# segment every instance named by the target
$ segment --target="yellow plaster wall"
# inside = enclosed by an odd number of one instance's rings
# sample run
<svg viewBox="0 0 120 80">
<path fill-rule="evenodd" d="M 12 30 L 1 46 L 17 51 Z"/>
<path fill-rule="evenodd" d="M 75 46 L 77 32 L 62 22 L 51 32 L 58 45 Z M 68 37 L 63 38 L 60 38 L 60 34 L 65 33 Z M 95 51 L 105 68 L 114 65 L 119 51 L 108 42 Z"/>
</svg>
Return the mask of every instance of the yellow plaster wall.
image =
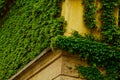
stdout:
<svg viewBox="0 0 120 80">
<path fill-rule="evenodd" d="M 84 22 L 82 21 L 84 21 L 83 18 L 83 8 L 84 8 L 82 4 L 82 0 L 65 0 L 63 3 L 62 7 L 62 11 L 61 15 L 65 17 L 65 19 L 67 22 L 67 27 L 64 29 L 66 29 L 66 33 L 65 31 L 64 35 L 69 36 L 74 32 L 72 31 L 77 31 L 81 34 L 87 33 L 88 31 L 86 27 L 85 26 Z"/>
<path fill-rule="evenodd" d="M 84 20 L 84 16 L 83 18 L 84 12 L 83 13 L 84 9 L 84 5 L 82 3 L 83 0 L 65 0 L 63 3 L 62 7 L 62 11 L 61 15 L 64 16 L 67 23 L 67 26 L 65 27 L 65 31 L 64 35 L 66 36 L 70 36 L 74 31 L 78 31 L 79 33 L 79 34 L 83 35 L 87 33 L 89 33 L 89 29 L 87 29 L 87 27 L 85 25 Z M 92 32 L 92 34 L 97 38 L 95 39 L 100 39 L 101 35 L 101 29 L 100 31 L 101 21 L 100 22 L 101 10 L 100 12 L 101 3 L 98 1 L 97 0 L 95 5 L 97 9 L 96 14 L 96 23 L 97 29 Z M 118 25 L 118 11 L 119 13 L 118 9 L 119 11 L 118 7 L 115 11 L 115 14 L 114 14 L 116 17 L 116 25 Z"/>
<path fill-rule="evenodd" d="M 117 7 L 115 11 L 115 14 L 114 14 L 116 17 L 116 24 L 118 27 L 118 23 L 119 19 L 118 21 L 119 13 L 119 7 Z"/>
</svg>

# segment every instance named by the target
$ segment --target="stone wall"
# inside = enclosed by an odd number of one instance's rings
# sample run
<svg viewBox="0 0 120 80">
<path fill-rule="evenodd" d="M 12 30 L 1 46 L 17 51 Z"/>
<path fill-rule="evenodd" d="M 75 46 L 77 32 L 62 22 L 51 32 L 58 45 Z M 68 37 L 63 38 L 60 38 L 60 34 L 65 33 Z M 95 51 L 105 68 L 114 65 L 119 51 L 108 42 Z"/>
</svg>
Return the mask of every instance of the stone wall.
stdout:
<svg viewBox="0 0 120 80">
<path fill-rule="evenodd" d="M 65 30 L 66 30 L 64 34 L 66 36 L 71 36 L 71 35 L 74 31 L 78 31 L 79 33 L 79 34 L 83 35 L 87 33 L 89 33 L 89 28 L 88 30 L 84 22 L 84 16 L 83 18 L 84 12 L 84 5 L 82 4 L 83 0 L 66 0 L 63 2 L 61 16 L 64 16 L 66 21 L 67 21 L 67 27 L 66 25 Z M 96 1 L 95 6 L 96 4 L 96 11 L 97 9 L 96 14 L 96 24 L 98 28 L 99 29 L 101 25 L 100 16 L 101 16 L 101 12 L 99 11 L 101 6 L 101 3 L 98 1 L 100 0 Z M 116 25 L 118 25 L 118 20 L 119 10 L 120 9 L 116 8 L 114 16 L 115 14 L 116 18 Z M 99 30 L 98 32 L 97 30 L 93 32 L 93 35 L 97 37 L 99 39 L 101 34 Z"/>
<path fill-rule="evenodd" d="M 52 51 L 50 50 L 52 49 L 48 48 L 45 50 L 37 57 L 32 61 L 24 68 L 15 75 L 10 79 L 8 80 L 86 80 L 80 75 L 78 75 L 78 73 L 76 69 L 76 67 L 80 65 L 87 66 L 88 66 L 86 61 L 81 61 L 78 57 L 78 55 L 73 55 L 61 50 Z"/>
</svg>

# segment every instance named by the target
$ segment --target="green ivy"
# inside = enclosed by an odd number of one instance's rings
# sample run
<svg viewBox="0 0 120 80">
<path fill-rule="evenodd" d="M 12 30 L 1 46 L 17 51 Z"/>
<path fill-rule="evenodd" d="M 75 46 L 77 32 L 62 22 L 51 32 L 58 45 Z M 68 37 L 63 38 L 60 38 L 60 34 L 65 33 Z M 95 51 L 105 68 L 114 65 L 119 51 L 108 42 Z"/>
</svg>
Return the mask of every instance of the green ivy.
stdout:
<svg viewBox="0 0 120 80">
<path fill-rule="evenodd" d="M 1 14 L 1 10 L 5 7 L 5 0 L 0 0 L 0 12 Z"/>
<path fill-rule="evenodd" d="M 0 27 L 4 21 L 5 18 L 11 7 L 15 1 L 16 0 L 0 0 Z"/>
<path fill-rule="evenodd" d="M 113 56 L 115 56 L 119 57 L 119 55 L 111 55 L 114 54 L 119 54 L 120 50 L 119 52 L 120 44 L 120 26 L 119 28 L 120 22 L 120 13 L 119 14 L 119 18 L 118 27 L 116 24 L 116 20 L 117 20 L 114 14 L 115 10 L 120 6 L 120 0 L 99 0 L 100 3 L 101 1 L 101 7 L 100 11 L 102 12 L 101 17 L 101 22 L 102 24 L 101 29 L 102 39 L 101 37 L 101 42 L 106 44 L 110 47 L 111 45 L 113 51 L 109 52 L 111 50 L 107 49 L 106 48 L 105 53 L 101 51 L 105 49 L 101 49 L 106 47 L 101 47 L 101 48 L 99 52 L 97 53 L 101 53 L 101 52 L 105 54 L 108 54 L 109 59 L 110 58 Z M 84 2 L 84 19 L 85 23 L 89 29 L 93 30 L 94 29 L 96 24 L 95 21 L 95 11 L 96 13 L 95 8 L 95 1 L 97 0 L 86 0 L 82 1 Z M 104 65 L 107 65 L 103 67 L 106 67 L 107 74 L 104 79 L 107 80 L 119 80 L 119 74 L 120 76 L 119 67 L 120 69 L 119 64 L 119 58 L 118 61 L 114 59 L 117 59 L 115 58 L 110 59 L 113 60 L 110 64 L 109 60 L 106 60 L 105 58 L 106 62 Z M 90 54 L 89 50 L 85 50 L 87 51 L 84 53 L 88 56 L 88 54 L 86 54 L 87 53 L 89 52 Z M 88 46 L 84 46 L 86 47 L 92 51 L 95 49 L 88 48 Z M 86 73 L 85 77 L 87 75 L 87 77 L 89 76 L 93 76 L 90 74 L 88 76 Z M 100 47 L 96 46 L 97 47 L 94 47 L 99 49 Z M 102 58 L 105 59 L 103 58 L 108 56 L 103 56 L 102 56 Z M 94 61 L 90 61 L 89 63 L 93 62 L 94 64 Z M 101 65 L 99 64 L 101 63 L 97 62 L 98 64 L 96 65 Z M 94 52 L 90 52 L 92 53 L 96 54 Z M 90 55 L 92 56 L 96 57 L 94 55 Z M 98 59 L 103 60 L 99 58 L 98 58 Z M 95 38 L 91 39 L 94 40 L 94 39 Z M 83 50 L 82 54 L 84 52 Z M 88 61 L 90 59 L 89 57 Z M 94 59 L 93 57 L 91 58 Z M 118 11 L 120 12 L 120 10 Z M 91 46 L 93 46 L 92 44 Z M 70 51 L 72 51 L 71 49 Z M 115 49 L 115 53 L 114 51 Z M 93 78 L 92 80 L 94 80 Z M 95 25 L 92 25 L 93 24 Z"/>
<path fill-rule="evenodd" d="M 104 80 L 104 78 L 100 71 L 95 67 L 94 66 L 90 67 L 87 67 L 81 66 L 79 67 L 78 68 L 78 72 L 83 74 L 83 77 L 84 75 L 86 79 L 89 80 Z"/>
<path fill-rule="evenodd" d="M 12 6 L 11 6 L 10 10 L 7 15 L 3 22 L 1 27 L 0 28 L 0 80 L 6 80 L 10 78 L 11 76 L 17 72 L 22 68 L 30 61 L 36 57 L 40 52 L 50 45 L 51 41 L 51 38 L 57 36 L 58 34 L 61 35 L 63 34 L 63 30 L 64 18 L 62 17 L 60 17 L 61 11 L 61 6 L 62 0 L 16 0 L 15 4 Z"/>
<path fill-rule="evenodd" d="M 120 71 L 119 73 L 120 64 L 119 59 L 120 61 L 120 50 L 115 47 L 109 46 L 109 45 L 105 43 L 101 43 L 96 41 L 94 41 L 85 37 L 79 36 L 75 37 L 77 36 L 69 36 L 71 37 L 61 36 L 60 35 L 52 39 L 52 41 L 51 46 L 55 48 L 59 48 L 67 51 L 74 54 L 79 54 L 79 57 L 84 59 L 88 61 L 89 65 L 93 66 L 96 65 L 96 67 L 104 67 L 106 70 L 106 74 L 107 75 L 103 76 L 106 80 L 119 80 L 118 77 L 119 79 Z M 87 70 L 89 72 L 86 73 L 86 72 L 87 71 L 83 72 L 84 74 L 85 72 L 87 75 L 83 74 L 87 78 L 87 76 L 93 77 L 91 80 L 103 80 L 105 79 L 96 79 L 99 75 L 95 74 L 97 75 L 88 74 L 88 73 L 92 73 L 90 69 Z M 93 70 L 93 74 L 97 72 L 96 71 L 94 72 Z M 85 69 L 87 69 L 88 68 L 83 68 Z M 95 77 L 97 77 L 94 79 L 93 78 Z M 88 79 L 89 80 L 91 79 Z"/>
<path fill-rule="evenodd" d="M 0 26 L 2 24 L 2 20 L 4 13 L 3 11 L 5 7 L 5 0 L 0 0 Z"/>
<path fill-rule="evenodd" d="M 101 17 L 102 26 L 101 27 L 103 37 L 102 40 L 107 43 L 111 45 L 115 45 L 114 46 L 118 45 L 119 47 L 120 43 L 118 40 L 120 39 L 120 29 L 118 28 L 117 30 L 116 20 L 116 16 L 115 18 L 114 13 L 116 9 L 118 6 L 118 1 L 120 0 L 109 0 L 111 1 L 106 0 L 102 0 L 101 3 L 102 4 L 101 9 L 102 12 Z"/>
<path fill-rule="evenodd" d="M 62 0 L 15 0 L 15 4 L 10 7 L 10 10 L 4 20 L 0 27 L 0 80 L 6 80 L 8 79 L 14 74 L 22 68 L 30 61 L 38 55 L 42 50 L 51 45 L 51 48 L 59 48 L 67 51 L 74 54 L 78 54 L 80 58 L 82 58 L 88 61 L 89 63 L 89 67 L 82 67 L 84 66 L 78 67 L 79 74 L 80 73 L 82 73 L 85 78 L 89 80 L 119 80 L 120 78 L 120 29 L 116 24 L 116 19 L 114 15 L 115 8 L 116 9 L 119 5 L 119 0 L 99 0 L 101 3 L 101 7 L 100 11 L 102 12 L 101 17 L 101 22 L 102 24 L 101 29 L 102 37 L 101 42 L 97 41 L 94 40 L 94 37 L 88 35 L 85 37 L 83 37 L 76 32 L 75 31 L 74 36 L 66 37 L 67 36 L 62 36 L 63 34 L 63 28 L 64 20 L 61 16 L 60 18 Z M 90 30 L 94 30 L 97 26 L 96 25 L 95 17 L 96 19 L 96 11 L 95 2 L 98 0 L 83 0 L 84 10 L 84 21 L 86 25 Z M 4 13 L 2 12 L 5 6 L 7 0 L 0 0 L 0 13 Z M 100 67 L 104 67 L 106 71 L 105 75 L 101 74 L 99 70 L 97 68 Z"/>
<path fill-rule="evenodd" d="M 86 25 L 89 29 L 94 30 L 96 27 L 96 9 L 95 4 L 96 0 L 83 0 L 84 10 L 84 21 Z"/>
</svg>

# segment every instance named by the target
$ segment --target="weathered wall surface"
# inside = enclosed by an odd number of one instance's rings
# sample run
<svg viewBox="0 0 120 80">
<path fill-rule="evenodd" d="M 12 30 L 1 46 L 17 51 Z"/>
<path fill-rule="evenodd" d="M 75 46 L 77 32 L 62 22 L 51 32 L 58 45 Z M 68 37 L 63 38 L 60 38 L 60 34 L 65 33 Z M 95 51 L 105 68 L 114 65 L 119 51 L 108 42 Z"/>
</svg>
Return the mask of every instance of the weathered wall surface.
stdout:
<svg viewBox="0 0 120 80">
<path fill-rule="evenodd" d="M 62 58 L 58 58 L 58 59 L 53 62 L 53 63 L 46 67 L 44 67 L 44 69 L 37 73 L 28 80 L 41 80 L 39 79 L 44 80 L 52 80 L 53 79 L 61 73 L 62 62 Z M 46 63 L 45 62 L 45 64 L 46 64 Z"/>
<path fill-rule="evenodd" d="M 82 61 L 79 60 L 79 58 L 73 55 L 69 55 L 69 54 L 63 51 L 58 52 L 60 53 L 52 53 L 55 54 L 59 54 L 57 55 L 62 54 L 56 59 L 54 56 L 53 59 L 55 59 L 53 62 L 43 69 L 39 71 L 31 77 L 30 76 L 29 80 L 41 80 L 39 79 L 44 80 L 85 80 L 81 78 L 80 79 L 78 73 L 76 69 L 76 66 L 79 65 L 85 65 L 83 66 L 87 65 L 86 62 Z M 45 64 L 46 66 L 46 63 Z"/>
<path fill-rule="evenodd" d="M 71 35 L 73 31 L 77 31 L 81 34 L 87 33 L 88 31 L 86 27 L 85 26 L 83 18 L 83 8 L 84 8 L 82 4 L 82 0 L 65 0 L 65 2 L 63 2 L 62 10 L 62 14 L 61 12 L 62 16 L 64 16 L 66 21 L 67 21 L 67 25 L 65 34 L 66 36 L 70 36 Z"/>
<path fill-rule="evenodd" d="M 76 69 L 76 66 L 80 65 L 87 66 L 87 62 L 85 61 L 81 61 L 77 55 L 73 55 L 61 50 L 57 50 L 54 52 L 50 51 L 43 54 L 42 55 L 40 54 L 41 57 L 38 58 L 34 60 L 27 65 L 27 67 L 20 71 L 17 75 L 13 76 L 10 80 L 83 80 L 85 79 L 81 76 L 80 78 Z"/>
<path fill-rule="evenodd" d="M 65 31 L 64 35 L 69 36 L 75 31 L 77 31 L 80 33 L 78 34 L 84 35 L 84 34 L 89 32 L 89 28 L 88 30 L 84 22 L 84 16 L 83 18 L 84 12 L 84 5 L 82 4 L 82 0 L 65 0 L 63 3 L 62 7 L 62 11 L 61 15 L 65 17 L 65 19 L 67 22 L 67 26 L 65 28 L 66 31 Z M 100 10 L 101 4 L 98 0 L 96 3 L 96 5 L 95 3 L 97 9 L 96 14 L 96 25 L 98 28 L 99 29 L 100 29 L 101 23 L 100 19 L 101 13 L 99 10 Z M 115 11 L 115 14 L 114 14 L 116 17 L 116 23 L 118 26 L 118 13 L 119 15 L 118 11 L 119 13 L 118 9 L 119 11 L 118 7 Z M 97 30 L 93 32 L 93 35 L 97 37 L 98 38 L 100 38 L 100 31 Z"/>
</svg>

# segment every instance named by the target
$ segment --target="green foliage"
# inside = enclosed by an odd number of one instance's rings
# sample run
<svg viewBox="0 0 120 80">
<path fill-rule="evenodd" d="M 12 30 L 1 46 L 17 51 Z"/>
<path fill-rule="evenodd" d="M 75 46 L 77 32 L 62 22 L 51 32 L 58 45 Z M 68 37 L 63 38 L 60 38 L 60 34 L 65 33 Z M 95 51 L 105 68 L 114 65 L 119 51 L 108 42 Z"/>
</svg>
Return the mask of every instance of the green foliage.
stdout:
<svg viewBox="0 0 120 80">
<path fill-rule="evenodd" d="M 50 45 L 52 37 L 63 34 L 62 26 L 63 27 L 64 20 L 61 16 L 60 18 L 61 10 L 61 6 L 62 0 L 16 0 L 16 4 L 13 5 L 10 10 L 4 22 L 0 28 L 0 80 L 6 80 L 9 78 L 24 66 L 30 61 L 38 55 L 43 50 Z"/>
<path fill-rule="evenodd" d="M 4 6 L 5 0 L 0 0 L 0 8 L 1 10 Z"/>
<path fill-rule="evenodd" d="M 120 46 L 120 40 L 119 42 L 120 36 L 120 29 L 118 28 L 117 30 L 116 20 L 116 16 L 115 18 L 114 13 L 119 4 L 118 1 L 120 0 L 109 0 L 111 1 L 106 0 L 102 0 L 101 3 L 102 3 L 101 10 L 102 11 L 101 18 L 102 25 L 101 28 L 103 37 L 102 40 L 103 41 L 111 45 L 117 46 L 115 45 Z"/>
<path fill-rule="evenodd" d="M 5 7 L 5 0 L 0 0 L 0 22 L 2 18 L 1 16 L 3 15 L 3 11 Z"/>
<path fill-rule="evenodd" d="M 102 25 L 101 28 L 102 38 L 101 42 L 95 41 L 93 36 L 89 35 L 85 36 L 87 37 L 83 37 L 76 32 L 73 34 L 74 36 L 67 37 L 65 36 L 61 36 L 63 33 L 63 28 L 64 20 L 61 16 L 60 18 L 62 0 L 14 0 L 16 1 L 14 5 L 11 8 L 0 28 L 0 80 L 6 80 L 9 78 L 19 70 L 25 65 L 39 54 L 42 50 L 51 45 L 52 48 L 59 48 L 75 54 L 79 54 L 79 57 L 84 59 L 88 61 L 90 65 L 90 67 L 78 67 L 78 71 L 84 75 L 88 80 L 119 80 L 120 76 L 120 45 L 120 29 L 116 24 L 116 19 L 114 15 L 114 12 L 119 5 L 119 0 L 99 0 L 101 3 L 101 9 L 100 9 L 102 13 L 101 16 L 101 21 Z M 96 21 L 95 19 L 96 15 L 96 11 L 95 2 L 98 0 L 83 0 L 84 10 L 84 21 L 87 27 L 91 30 L 95 30 L 96 26 Z M 4 9 L 7 0 L 0 0 L 0 13 L 4 13 L 1 11 Z M 98 67 L 104 67 L 106 71 L 106 75 L 102 75 L 97 68 Z"/>
<path fill-rule="evenodd" d="M 112 47 L 104 43 L 102 43 L 95 41 L 89 39 L 81 36 L 77 37 L 79 36 L 76 37 L 76 36 L 65 37 L 67 36 L 60 36 L 60 35 L 52 39 L 52 44 L 51 46 L 55 48 L 59 48 L 70 52 L 71 53 L 75 53 L 79 54 L 79 57 L 84 59 L 88 61 L 88 62 L 91 66 L 96 65 L 98 67 L 105 67 L 107 72 L 105 78 L 107 78 L 107 80 L 118 80 L 118 78 L 120 74 L 119 72 L 120 64 L 119 59 L 120 61 L 120 50 L 115 47 Z M 101 76 L 96 74 L 96 76 L 94 75 L 94 76 L 90 74 L 89 75 L 89 76 L 93 76 L 93 79 L 95 76 L 97 79 L 97 76 Z M 86 70 L 88 71 L 89 70 L 88 74 L 89 73 L 91 73 L 90 69 Z M 97 72 L 95 72 L 93 71 L 93 74 Z M 102 80 L 100 79 L 102 78 L 98 79 L 96 80 Z M 110 78 L 111 76 L 112 74 L 112 78 Z M 88 76 L 88 75 L 89 74 L 85 75 Z"/>
<path fill-rule="evenodd" d="M 95 4 L 96 0 L 83 0 L 84 10 L 84 21 L 86 25 L 89 29 L 94 30 L 96 27 L 96 11 Z"/>
<path fill-rule="evenodd" d="M 71 53 L 79 53 L 79 57 L 84 59 L 88 61 L 88 63 L 92 66 L 96 65 L 96 67 L 103 67 L 106 69 L 106 73 L 104 76 L 100 74 L 100 72 L 94 67 L 79 67 L 78 69 L 79 73 L 82 73 L 84 77 L 88 79 L 89 80 L 119 80 L 120 78 L 120 61 L 119 63 L 120 57 L 120 29 L 116 24 L 116 18 L 114 15 L 114 13 L 116 9 L 119 5 L 119 0 L 101 0 L 101 9 L 100 9 L 102 13 L 101 16 L 101 20 L 102 24 L 101 29 L 102 37 L 101 42 L 94 41 L 94 39 L 92 36 L 92 35 L 84 37 L 80 36 L 76 31 L 74 34 L 74 36 L 68 37 L 62 36 L 58 36 L 52 39 L 52 46 L 56 48 L 60 48 L 64 50 L 68 51 Z M 95 29 L 96 25 L 95 16 L 96 11 L 95 6 L 95 1 L 97 0 L 85 0 L 83 1 L 84 7 L 84 21 L 88 28 L 92 30 Z"/>
<path fill-rule="evenodd" d="M 104 80 L 104 78 L 102 74 L 100 72 L 96 67 L 87 67 L 82 66 L 78 67 L 78 72 L 83 74 L 83 77 L 84 75 L 86 79 L 89 80 Z"/>
</svg>

